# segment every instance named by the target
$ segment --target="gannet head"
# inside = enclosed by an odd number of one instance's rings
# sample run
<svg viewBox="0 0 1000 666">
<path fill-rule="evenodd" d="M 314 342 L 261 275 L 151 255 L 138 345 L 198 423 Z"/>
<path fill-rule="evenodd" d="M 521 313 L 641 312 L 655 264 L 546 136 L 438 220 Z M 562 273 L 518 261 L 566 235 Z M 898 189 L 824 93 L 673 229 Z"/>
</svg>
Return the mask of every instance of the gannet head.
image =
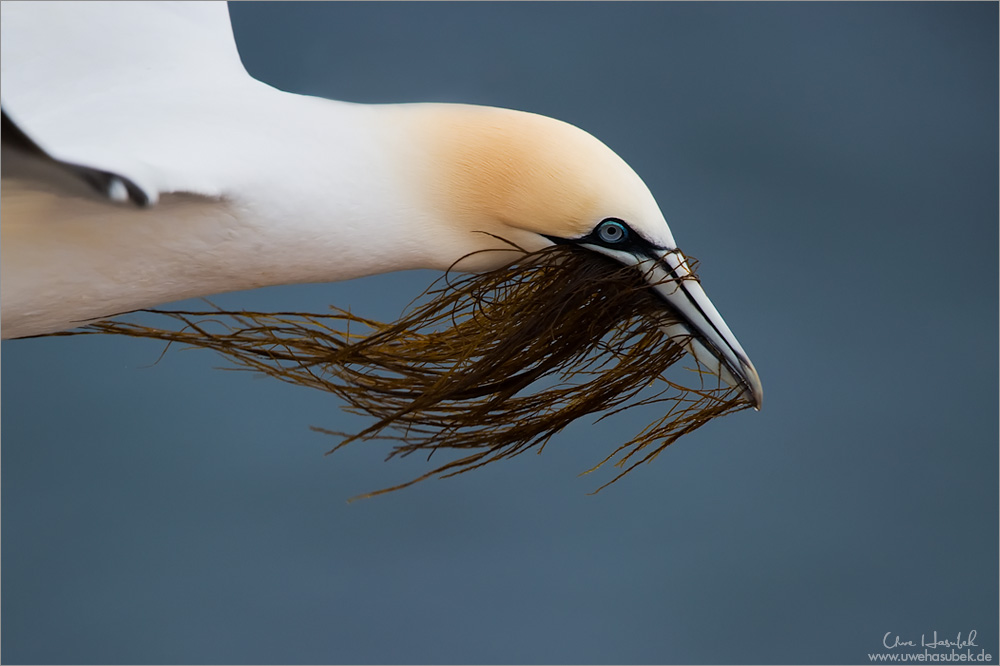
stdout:
<svg viewBox="0 0 1000 666">
<path fill-rule="evenodd" d="M 553 244 L 571 243 L 640 269 L 657 293 L 685 322 L 668 328 L 666 333 L 684 339 L 688 349 L 703 366 L 731 385 L 740 385 L 758 409 L 762 401 L 762 387 L 753 364 L 694 276 L 651 192 L 636 173 L 614 151 L 588 133 L 572 125 L 540 115 L 498 108 L 461 105 L 422 105 L 420 135 L 427 137 L 428 167 L 421 184 L 444 223 L 435 243 L 449 264 L 474 252 L 457 267 L 469 270 L 493 269 L 511 258 L 500 253 L 483 253 L 476 250 L 504 247 L 499 237 L 529 251 Z"/>
</svg>

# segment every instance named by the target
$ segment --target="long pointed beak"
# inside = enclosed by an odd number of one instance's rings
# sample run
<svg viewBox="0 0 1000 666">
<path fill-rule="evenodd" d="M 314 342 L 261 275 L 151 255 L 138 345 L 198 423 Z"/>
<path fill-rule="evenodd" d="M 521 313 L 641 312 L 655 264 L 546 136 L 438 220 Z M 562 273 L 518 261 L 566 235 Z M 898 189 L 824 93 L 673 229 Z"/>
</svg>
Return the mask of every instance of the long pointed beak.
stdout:
<svg viewBox="0 0 1000 666">
<path fill-rule="evenodd" d="M 636 266 L 653 289 L 683 320 L 663 327 L 665 333 L 684 347 L 695 357 L 702 369 L 718 377 L 729 386 L 740 386 L 757 411 L 761 408 L 763 392 L 758 373 L 744 350 L 693 274 L 683 253 L 676 249 L 657 250 L 655 255 L 645 252 L 637 253 L 584 242 L 579 245 L 615 259 L 623 264 Z"/>
<path fill-rule="evenodd" d="M 666 326 L 664 331 L 673 338 L 687 338 L 685 346 L 702 366 L 728 384 L 742 387 L 756 409 L 760 410 L 763 393 L 759 375 L 740 344 L 691 271 L 686 258 L 679 250 L 666 250 L 656 260 L 642 259 L 637 265 L 658 295 L 682 317 L 683 322 Z"/>
<path fill-rule="evenodd" d="M 655 291 L 684 321 L 663 327 L 666 334 L 682 343 L 703 368 L 730 386 L 741 386 L 756 409 L 760 409 L 762 402 L 762 386 L 757 372 L 744 350 L 704 291 L 688 265 L 686 257 L 678 250 L 664 250 L 655 258 L 638 257 L 630 253 L 594 246 L 589 247 L 638 268 Z"/>
</svg>

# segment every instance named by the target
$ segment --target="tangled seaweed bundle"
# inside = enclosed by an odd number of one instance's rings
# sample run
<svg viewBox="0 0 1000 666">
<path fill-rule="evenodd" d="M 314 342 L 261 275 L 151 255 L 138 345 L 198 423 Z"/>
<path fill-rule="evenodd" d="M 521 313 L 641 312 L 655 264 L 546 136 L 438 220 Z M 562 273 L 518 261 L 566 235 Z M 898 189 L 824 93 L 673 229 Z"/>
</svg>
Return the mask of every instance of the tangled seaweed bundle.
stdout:
<svg viewBox="0 0 1000 666">
<path fill-rule="evenodd" d="M 655 456 L 674 441 L 717 417 L 750 407 L 740 390 L 720 385 L 718 378 L 701 370 L 688 374 L 700 386 L 691 388 L 666 377 L 666 372 L 685 355 L 684 348 L 660 329 L 675 320 L 636 270 L 587 251 L 561 246 L 529 254 L 503 268 L 480 274 L 445 274 L 393 324 L 380 323 L 331 306 L 330 314 L 148 310 L 184 325 L 178 331 L 122 321 L 105 321 L 88 326 L 80 333 L 114 333 L 216 350 L 242 369 L 262 372 L 294 384 L 322 389 L 340 397 L 350 412 L 369 414 L 376 422 L 357 433 L 313 429 L 343 438 L 330 452 L 358 440 L 385 439 L 396 443 L 387 458 L 451 448 L 464 454 L 408 482 L 369 493 L 366 497 L 393 491 L 433 476 L 450 477 L 535 448 L 540 451 L 552 436 L 580 417 L 598 415 L 597 420 L 639 405 L 663 403 L 665 414 L 623 443 L 586 473 L 611 461 L 621 472 L 593 492 L 597 492 Z"/>
</svg>

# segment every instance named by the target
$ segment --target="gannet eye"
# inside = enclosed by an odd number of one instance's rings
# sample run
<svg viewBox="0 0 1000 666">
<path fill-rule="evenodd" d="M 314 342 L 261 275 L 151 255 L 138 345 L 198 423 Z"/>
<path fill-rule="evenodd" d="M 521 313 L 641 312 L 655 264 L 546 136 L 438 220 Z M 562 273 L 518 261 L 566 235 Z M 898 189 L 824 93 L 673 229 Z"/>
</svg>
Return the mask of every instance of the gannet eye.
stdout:
<svg viewBox="0 0 1000 666">
<path fill-rule="evenodd" d="M 596 230 L 598 238 L 605 243 L 614 244 L 621 243 L 628 239 L 629 232 L 628 227 L 621 221 L 613 218 L 609 218 L 602 221 L 598 226 Z"/>
</svg>

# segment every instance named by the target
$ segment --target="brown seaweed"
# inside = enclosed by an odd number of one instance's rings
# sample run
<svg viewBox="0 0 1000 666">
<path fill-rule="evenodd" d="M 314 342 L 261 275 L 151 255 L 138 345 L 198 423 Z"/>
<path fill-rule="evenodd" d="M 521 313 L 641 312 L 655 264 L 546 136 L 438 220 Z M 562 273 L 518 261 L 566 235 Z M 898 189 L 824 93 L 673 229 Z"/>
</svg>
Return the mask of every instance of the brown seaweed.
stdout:
<svg viewBox="0 0 1000 666">
<path fill-rule="evenodd" d="M 525 255 L 503 268 L 478 274 L 446 274 L 419 297 L 397 321 L 387 325 L 332 306 L 329 313 L 146 310 L 181 325 L 175 330 L 126 321 L 101 321 L 69 334 L 116 334 L 153 339 L 216 350 L 239 368 L 265 373 L 287 382 L 332 392 L 344 401 L 346 411 L 370 415 L 375 422 L 357 433 L 312 428 L 342 439 L 328 454 L 352 442 L 377 439 L 395 442 L 387 459 L 419 452 L 429 455 L 450 448 L 461 455 L 407 482 L 363 495 L 367 497 L 400 489 L 427 478 L 454 476 L 533 449 L 540 451 L 554 435 L 579 418 L 593 416 L 597 421 L 639 405 L 662 404 L 665 414 L 622 443 L 585 474 L 610 463 L 621 470 L 594 493 L 615 482 L 644 462 L 649 462 L 674 441 L 715 418 L 752 406 L 739 389 L 729 387 L 698 367 L 678 378 L 667 374 L 683 358 L 695 364 L 678 339 L 669 339 L 660 328 L 676 319 L 636 269 L 577 248 L 560 246 Z"/>
</svg>

